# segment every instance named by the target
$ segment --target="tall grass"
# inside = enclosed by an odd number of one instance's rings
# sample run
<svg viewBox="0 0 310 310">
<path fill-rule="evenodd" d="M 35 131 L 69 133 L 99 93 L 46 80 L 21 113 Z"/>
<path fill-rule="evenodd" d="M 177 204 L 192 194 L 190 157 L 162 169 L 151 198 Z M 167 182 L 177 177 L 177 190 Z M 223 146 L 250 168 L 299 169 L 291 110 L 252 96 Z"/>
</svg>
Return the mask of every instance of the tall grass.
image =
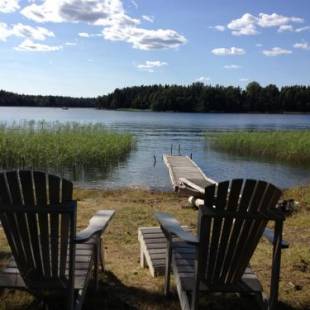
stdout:
<svg viewBox="0 0 310 310">
<path fill-rule="evenodd" d="M 224 133 L 208 134 L 206 135 L 211 142 L 211 146 L 218 150 L 235 154 L 256 157 L 267 158 L 275 160 L 298 164 L 310 164 L 310 131 L 303 130 L 299 131 L 283 131 L 253 132 L 245 132 L 247 131 Z"/>
<path fill-rule="evenodd" d="M 48 122 L 25 121 L 20 123 L 14 123 L 10 125 L 4 123 L 0 124 L 0 166 L 3 168 L 40 168 L 46 169 L 51 168 L 55 170 L 60 168 L 81 166 L 86 167 L 104 167 L 108 164 L 115 163 L 124 158 L 131 150 L 134 144 L 134 140 L 131 134 L 123 133 L 118 133 L 108 130 L 101 124 L 91 124 Z"/>
</svg>

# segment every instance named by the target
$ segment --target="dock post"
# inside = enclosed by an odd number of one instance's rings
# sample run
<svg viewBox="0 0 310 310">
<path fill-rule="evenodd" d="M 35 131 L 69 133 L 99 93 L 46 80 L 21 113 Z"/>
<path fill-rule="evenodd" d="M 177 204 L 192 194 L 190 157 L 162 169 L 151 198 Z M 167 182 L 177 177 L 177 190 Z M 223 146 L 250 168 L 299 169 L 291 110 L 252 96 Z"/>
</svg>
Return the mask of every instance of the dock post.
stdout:
<svg viewBox="0 0 310 310">
<path fill-rule="evenodd" d="M 172 157 L 173 151 L 173 144 L 171 144 L 171 148 L 170 153 Z"/>
<path fill-rule="evenodd" d="M 181 155 L 181 151 L 180 144 L 178 146 L 178 155 L 180 156 Z"/>
</svg>

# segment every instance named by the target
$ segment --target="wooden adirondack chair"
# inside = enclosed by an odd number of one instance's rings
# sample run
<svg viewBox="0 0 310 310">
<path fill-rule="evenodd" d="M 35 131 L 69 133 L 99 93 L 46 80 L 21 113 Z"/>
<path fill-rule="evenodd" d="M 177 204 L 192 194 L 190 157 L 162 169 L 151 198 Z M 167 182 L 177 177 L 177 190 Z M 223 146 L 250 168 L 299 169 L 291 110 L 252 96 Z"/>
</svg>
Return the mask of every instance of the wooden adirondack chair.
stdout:
<svg viewBox="0 0 310 310">
<path fill-rule="evenodd" d="M 155 216 L 159 222 L 168 242 L 165 279 L 165 294 L 168 294 L 171 268 L 175 277 L 180 303 L 182 309 L 198 309 L 200 292 L 234 292 L 246 295 L 254 295 L 262 308 L 274 309 L 277 303 L 281 254 L 281 248 L 289 247 L 282 239 L 282 231 L 284 216 L 275 207 L 282 192 L 274 186 L 262 181 L 236 179 L 231 181 L 227 181 L 212 185 L 205 188 L 204 205 L 199 208 L 197 228 L 197 236 L 183 230 L 178 221 L 164 213 L 156 213 Z M 262 286 L 249 266 L 249 262 L 256 247 L 269 221 L 275 221 L 275 233 L 267 228 L 265 235 L 273 245 L 272 265 L 270 295 L 269 302 L 264 299 L 262 292 Z"/>
<path fill-rule="evenodd" d="M 114 214 L 114 210 L 100 210 L 90 221 L 88 227 L 79 233 L 76 233 L 76 201 L 72 201 L 72 183 L 59 177 L 35 171 L 21 171 L 0 172 L 0 219 L 13 255 L 6 268 L 0 272 L 0 287 L 6 288 L 23 289 L 27 290 L 48 306 L 58 301 L 66 301 L 66 309 L 81 309 L 86 290 L 93 270 L 97 284 L 98 276 L 98 267 L 101 249 L 101 236 Z"/>
</svg>

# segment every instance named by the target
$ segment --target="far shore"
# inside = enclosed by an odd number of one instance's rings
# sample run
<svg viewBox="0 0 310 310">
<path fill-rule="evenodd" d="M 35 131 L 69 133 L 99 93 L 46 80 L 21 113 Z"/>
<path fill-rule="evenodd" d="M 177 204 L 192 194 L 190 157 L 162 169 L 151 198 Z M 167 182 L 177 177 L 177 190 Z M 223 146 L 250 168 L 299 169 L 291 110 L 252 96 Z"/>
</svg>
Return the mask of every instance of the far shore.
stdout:
<svg viewBox="0 0 310 310">
<path fill-rule="evenodd" d="M 289 111 L 265 112 L 259 111 L 253 111 L 247 112 L 243 111 L 235 112 L 237 111 L 232 112 L 226 111 L 219 111 L 197 112 L 193 112 L 195 111 L 189 112 L 168 110 L 162 111 L 154 111 L 150 109 L 145 109 L 125 108 L 107 109 L 98 107 L 90 106 L 76 106 L 74 107 L 65 105 L 60 107 L 50 106 L 24 106 L 6 105 L 4 106 L 0 106 L 0 108 L 38 108 L 42 109 L 49 108 L 62 109 L 66 110 L 71 109 L 91 109 L 105 111 L 111 111 L 134 112 L 151 112 L 155 114 L 158 113 L 174 113 L 191 114 L 195 115 L 196 114 L 234 114 L 255 115 L 259 114 L 272 115 L 278 115 L 276 114 L 283 115 L 309 115 L 310 112 L 296 111 L 293 112 Z"/>
</svg>

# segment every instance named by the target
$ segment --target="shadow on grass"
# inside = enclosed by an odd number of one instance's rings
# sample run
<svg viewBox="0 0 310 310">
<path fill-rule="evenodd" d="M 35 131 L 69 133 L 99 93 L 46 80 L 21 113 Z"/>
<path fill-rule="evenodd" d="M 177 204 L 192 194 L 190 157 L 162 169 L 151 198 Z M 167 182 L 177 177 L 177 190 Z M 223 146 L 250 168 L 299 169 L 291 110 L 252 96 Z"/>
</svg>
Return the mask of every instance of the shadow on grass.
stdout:
<svg viewBox="0 0 310 310">
<path fill-rule="evenodd" d="M 105 272 L 101 277 L 97 292 L 94 288 L 94 283 L 91 284 L 85 299 L 83 310 L 106 309 L 117 309 L 121 310 L 126 309 L 165 309 L 163 308 L 170 309 L 171 299 L 167 299 L 163 294 L 147 290 L 142 287 L 143 283 L 141 283 L 141 288 L 125 286 L 112 272 Z"/>
<path fill-rule="evenodd" d="M 88 291 L 85 300 L 83 310 L 106 309 L 120 309 L 118 310 L 129 309 L 180 309 L 179 303 L 176 291 L 172 290 L 172 294 L 168 298 L 163 295 L 163 293 L 152 292 L 141 287 L 126 287 L 112 272 L 106 272 L 101 278 L 97 292 L 92 285 Z M 201 296 L 199 309 L 214 310 L 257 310 L 261 309 L 257 303 L 254 297 L 248 296 L 239 297 L 234 294 L 213 294 L 215 295 Z M 277 310 L 297 310 L 298 309 L 282 303 L 277 306 Z M 297 308 L 300 310 L 303 308 Z"/>
<path fill-rule="evenodd" d="M 143 282 L 140 288 L 125 286 L 112 272 L 105 272 L 99 281 L 99 285 L 98 290 L 95 290 L 94 281 L 91 282 L 84 301 L 82 310 L 110 310 L 115 309 L 119 310 L 150 309 L 165 309 L 173 310 L 180 309 L 178 298 L 174 290 L 169 298 L 165 297 L 162 293 L 152 291 L 142 288 Z M 212 294 L 214 295 L 201 296 L 199 309 L 214 310 L 257 310 L 261 309 L 256 302 L 254 298 L 249 296 L 241 298 L 233 294 Z M 17 309 L 21 310 L 30 309 L 34 310 L 43 308 L 41 303 L 40 306 L 28 293 L 21 293 L 27 296 L 21 295 L 16 291 L 10 290 L 9 295 L 11 295 L 10 301 L 2 300 L 3 296 L 3 290 L 0 294 L 0 309 Z M 294 308 L 281 302 L 276 309 L 279 310 L 306 310 L 306 308 Z M 64 309 L 65 304 L 55 302 L 52 309 Z"/>
</svg>

